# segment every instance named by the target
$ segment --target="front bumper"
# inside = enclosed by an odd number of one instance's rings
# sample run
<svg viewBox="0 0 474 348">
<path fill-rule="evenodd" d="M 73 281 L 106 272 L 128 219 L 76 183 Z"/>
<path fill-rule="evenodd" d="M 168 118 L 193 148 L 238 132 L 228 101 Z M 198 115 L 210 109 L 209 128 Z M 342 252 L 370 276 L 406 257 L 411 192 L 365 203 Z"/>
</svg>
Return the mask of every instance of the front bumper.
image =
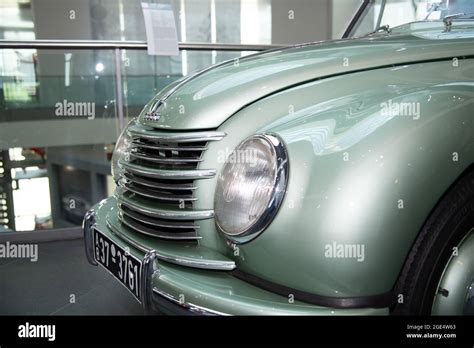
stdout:
<svg viewBox="0 0 474 348">
<path fill-rule="evenodd" d="M 136 257 L 142 260 L 141 287 L 140 299 L 146 314 L 155 313 L 190 315 L 196 314 L 201 315 L 381 315 L 388 314 L 388 309 L 362 308 L 338 309 L 318 306 L 296 301 L 292 302 L 285 297 L 259 288 L 234 277 L 229 271 L 220 271 L 201 269 L 169 263 L 158 258 L 156 250 L 140 250 L 112 231 L 106 223 L 107 215 L 117 213 L 114 209 L 116 202 L 114 198 L 109 198 L 99 203 L 86 214 L 83 225 L 86 254 L 89 262 L 94 265 L 99 264 L 94 260 L 93 243 L 93 230 L 96 229 L 122 247 L 127 249 Z"/>
</svg>

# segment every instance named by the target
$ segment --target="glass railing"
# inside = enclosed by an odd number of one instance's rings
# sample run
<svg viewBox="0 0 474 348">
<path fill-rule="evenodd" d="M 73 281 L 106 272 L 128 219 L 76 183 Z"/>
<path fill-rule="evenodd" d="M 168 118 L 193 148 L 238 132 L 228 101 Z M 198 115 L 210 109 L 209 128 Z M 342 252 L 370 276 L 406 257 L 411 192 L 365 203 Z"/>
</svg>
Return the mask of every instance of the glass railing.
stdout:
<svg viewBox="0 0 474 348">
<path fill-rule="evenodd" d="M 248 45 L 180 44 L 180 56 L 170 57 L 147 55 L 145 42 L 75 41 L 0 41 L 0 232 L 27 231 L 80 226 L 84 213 L 95 203 L 112 194 L 114 187 L 110 174 L 110 161 L 115 140 L 129 118 L 136 117 L 145 104 L 163 87 L 182 76 L 216 63 L 265 49 L 271 46 Z"/>
</svg>

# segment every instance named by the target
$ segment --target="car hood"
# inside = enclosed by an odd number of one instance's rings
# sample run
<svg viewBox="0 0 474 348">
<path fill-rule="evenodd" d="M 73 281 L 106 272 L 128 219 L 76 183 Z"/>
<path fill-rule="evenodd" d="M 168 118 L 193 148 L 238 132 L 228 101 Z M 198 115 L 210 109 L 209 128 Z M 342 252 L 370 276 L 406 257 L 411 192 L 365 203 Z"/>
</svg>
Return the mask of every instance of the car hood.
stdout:
<svg viewBox="0 0 474 348">
<path fill-rule="evenodd" d="M 465 38 L 454 30 L 449 34 L 437 30 L 418 33 L 398 33 L 369 36 L 361 38 L 300 45 L 269 51 L 223 63 L 189 76 L 172 84 L 156 95 L 151 102 L 146 105 L 140 116 L 141 123 L 155 128 L 185 130 L 217 128 L 226 120 L 245 106 L 274 93 L 309 81 L 348 73 L 390 66 L 397 66 L 410 63 L 469 56 L 474 54 L 472 41 L 467 34 Z M 145 115 L 154 103 L 166 96 L 157 110 L 160 116 L 147 121 Z"/>
</svg>

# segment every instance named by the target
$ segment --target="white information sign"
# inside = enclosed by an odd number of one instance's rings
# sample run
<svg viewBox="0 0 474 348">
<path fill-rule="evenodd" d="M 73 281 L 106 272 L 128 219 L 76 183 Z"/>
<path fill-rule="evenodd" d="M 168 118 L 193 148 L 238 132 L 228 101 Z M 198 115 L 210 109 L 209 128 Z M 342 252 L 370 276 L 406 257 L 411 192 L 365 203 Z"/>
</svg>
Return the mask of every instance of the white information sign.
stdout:
<svg viewBox="0 0 474 348">
<path fill-rule="evenodd" d="M 170 4 L 141 3 L 143 12 L 147 39 L 148 53 L 150 55 L 179 55 L 178 43 L 176 26 L 173 9 Z"/>
</svg>

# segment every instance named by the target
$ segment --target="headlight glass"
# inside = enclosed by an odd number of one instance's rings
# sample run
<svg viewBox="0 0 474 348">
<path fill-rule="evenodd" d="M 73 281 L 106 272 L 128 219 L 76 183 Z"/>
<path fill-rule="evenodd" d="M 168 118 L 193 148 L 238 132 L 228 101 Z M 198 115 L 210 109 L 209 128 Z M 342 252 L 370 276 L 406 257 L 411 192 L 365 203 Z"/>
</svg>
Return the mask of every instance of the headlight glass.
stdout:
<svg viewBox="0 0 474 348">
<path fill-rule="evenodd" d="M 286 151 L 281 141 L 275 135 L 254 135 L 241 143 L 228 157 L 218 178 L 215 196 L 215 212 L 216 222 L 220 230 L 237 242 L 245 242 L 255 237 L 264 230 L 274 217 L 283 199 L 288 175 L 288 161 Z"/>
<path fill-rule="evenodd" d="M 132 141 L 132 137 L 128 136 L 127 129 L 131 126 L 137 124 L 137 118 L 133 118 L 127 125 L 122 132 L 119 137 L 116 143 L 112 157 L 112 164 L 111 168 L 113 179 L 117 183 L 120 178 L 120 169 L 118 163 L 121 158 L 125 158 L 129 155 Z"/>
</svg>

